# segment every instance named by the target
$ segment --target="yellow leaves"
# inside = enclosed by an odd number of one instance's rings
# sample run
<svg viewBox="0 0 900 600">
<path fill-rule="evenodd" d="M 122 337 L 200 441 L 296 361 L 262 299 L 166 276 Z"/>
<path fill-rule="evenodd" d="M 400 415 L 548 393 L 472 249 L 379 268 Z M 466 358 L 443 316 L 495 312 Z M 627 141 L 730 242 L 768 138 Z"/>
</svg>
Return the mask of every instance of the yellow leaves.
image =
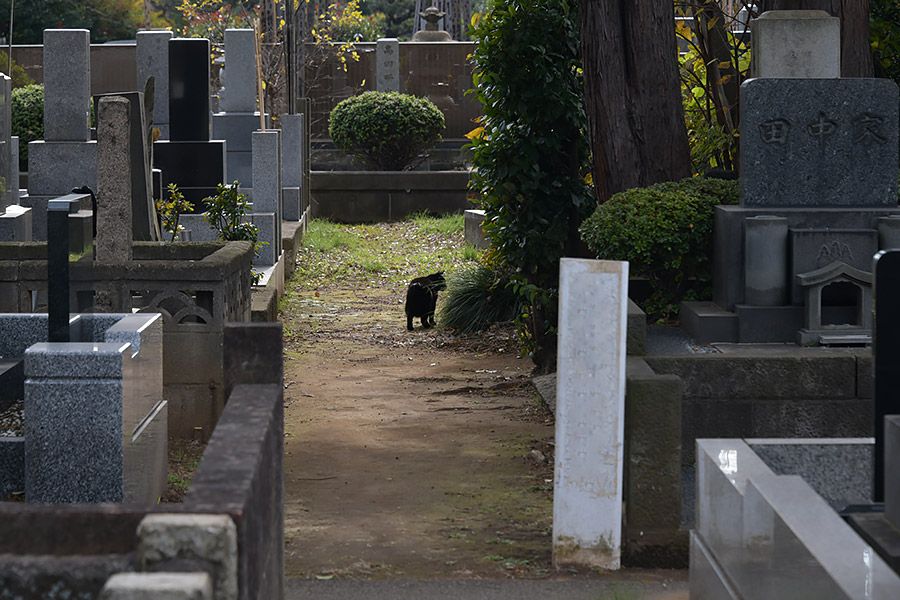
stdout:
<svg viewBox="0 0 900 600">
<path fill-rule="evenodd" d="M 583 177 L 583 181 L 588 185 L 593 185 L 593 180 L 592 173 L 590 172 Z"/>
<path fill-rule="evenodd" d="M 483 136 L 484 132 L 484 126 L 480 126 L 463 135 L 470 140 L 479 139 Z"/>
</svg>

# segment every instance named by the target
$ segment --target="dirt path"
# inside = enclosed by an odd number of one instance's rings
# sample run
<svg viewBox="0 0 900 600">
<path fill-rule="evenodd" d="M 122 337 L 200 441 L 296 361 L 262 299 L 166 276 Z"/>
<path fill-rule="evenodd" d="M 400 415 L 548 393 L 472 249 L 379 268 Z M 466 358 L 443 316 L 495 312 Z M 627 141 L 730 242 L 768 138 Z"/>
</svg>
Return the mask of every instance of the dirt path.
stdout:
<svg viewBox="0 0 900 600">
<path fill-rule="evenodd" d="M 553 427 L 530 382 L 531 361 L 517 357 L 514 329 L 501 329 L 463 340 L 439 330 L 406 331 L 402 305 L 396 294 L 335 291 L 294 295 L 285 305 L 285 483 L 286 577 L 353 578 L 387 577 L 452 578 L 541 577 L 558 575 L 551 567 L 552 498 L 552 460 L 541 461 L 552 454 Z M 684 580 L 685 572 L 641 571 L 614 575 L 636 581 Z M 588 571 L 578 575 L 593 578 L 609 575 Z"/>
<path fill-rule="evenodd" d="M 326 296 L 300 295 L 291 305 L 295 320 L 286 342 L 285 382 L 286 386 L 286 575 L 300 577 L 395 575 L 432 577 L 546 573 L 550 559 L 552 465 L 527 457 L 532 449 L 545 452 L 554 432 L 529 383 L 530 362 L 516 356 L 512 329 L 495 332 L 479 343 L 461 342 L 445 333 L 419 329 L 407 333 L 399 301 L 383 293 L 360 296 L 336 291 Z"/>
</svg>

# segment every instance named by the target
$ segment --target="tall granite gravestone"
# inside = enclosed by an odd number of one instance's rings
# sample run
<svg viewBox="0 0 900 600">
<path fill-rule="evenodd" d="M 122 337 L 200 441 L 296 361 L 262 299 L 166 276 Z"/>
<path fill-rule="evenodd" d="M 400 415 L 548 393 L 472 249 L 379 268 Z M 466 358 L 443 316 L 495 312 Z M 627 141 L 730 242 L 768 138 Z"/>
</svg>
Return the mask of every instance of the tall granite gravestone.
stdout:
<svg viewBox="0 0 900 600">
<path fill-rule="evenodd" d="M 778 72 L 778 77 L 750 79 L 741 86 L 741 201 L 739 206 L 717 206 L 714 214 L 713 303 L 683 303 L 681 324 L 700 342 L 796 342 L 802 344 L 863 344 L 871 339 L 871 262 L 874 254 L 899 237 L 900 225 L 897 189 L 898 153 L 898 86 L 885 79 L 797 78 L 797 74 L 829 72 L 810 48 L 792 54 L 791 70 Z M 805 27 L 832 35 L 809 44 L 830 48 L 839 43 L 839 28 L 832 24 L 823 28 L 819 14 L 812 18 L 776 19 L 779 27 L 800 31 L 797 36 L 752 49 L 761 64 L 772 66 L 785 51 L 786 43 L 815 37 Z M 752 23 L 773 22 L 767 13 Z M 804 55 L 815 65 L 803 63 Z"/>
<path fill-rule="evenodd" d="M 261 266 L 275 265 L 281 253 L 282 146 L 280 130 L 253 131 L 252 138 L 252 164 L 254 185 L 252 194 L 253 206 L 251 217 L 253 224 L 259 228 L 259 240 L 265 243 L 259 250 L 254 263 Z"/>
<path fill-rule="evenodd" d="M 49 29 L 44 31 L 43 62 L 44 92 L 44 140 L 29 142 L 29 156 L 28 196 L 21 199 L 21 204 L 33 208 L 33 239 L 42 241 L 47 239 L 47 203 L 50 199 L 68 194 L 74 189 L 84 186 L 96 191 L 97 155 L 96 142 L 91 140 L 89 123 L 90 111 L 90 54 L 89 31 L 85 29 Z M 80 205 L 73 204 L 70 211 L 70 226 L 80 232 L 69 240 L 81 240 L 84 247 L 71 249 L 76 252 L 82 252 L 90 245 L 91 207 L 89 203 Z"/>
<path fill-rule="evenodd" d="M 305 116 L 301 114 L 282 115 L 282 218 L 286 221 L 301 221 L 303 209 L 302 198 L 305 141 L 306 131 L 304 127 Z"/>
<path fill-rule="evenodd" d="M 137 31 L 136 38 L 137 74 L 138 90 L 144 90 L 149 78 L 152 77 L 154 81 L 154 96 L 152 120 L 154 128 L 159 129 L 159 139 L 169 139 L 169 57 L 168 44 L 173 35 L 171 31 Z"/>
<path fill-rule="evenodd" d="M 208 39 L 189 39 L 173 38 L 168 41 L 169 57 L 169 101 L 170 139 L 154 142 L 154 166 L 162 170 L 162 186 L 164 190 L 171 183 L 176 184 L 186 199 L 194 204 L 194 211 L 198 213 L 205 212 L 204 198 L 215 194 L 217 184 L 227 182 L 225 157 L 226 143 L 222 140 L 210 140 L 210 103 L 209 98 L 210 48 Z"/>
<path fill-rule="evenodd" d="M 243 188 L 253 188 L 251 149 L 251 134 L 261 128 L 260 114 L 257 105 L 257 88 L 256 47 L 255 32 L 251 29 L 227 29 L 225 33 L 225 89 L 221 92 L 220 105 L 221 111 L 212 115 L 212 130 L 214 138 L 225 140 L 227 144 L 226 149 L 227 170 L 231 182 L 237 180 Z"/>
<path fill-rule="evenodd" d="M 11 136 L 11 79 L 0 72 L 0 242 L 26 242 L 32 240 L 32 217 L 30 208 L 19 206 L 18 173 L 18 165 L 12 162 L 18 160 L 18 138 Z"/>
</svg>

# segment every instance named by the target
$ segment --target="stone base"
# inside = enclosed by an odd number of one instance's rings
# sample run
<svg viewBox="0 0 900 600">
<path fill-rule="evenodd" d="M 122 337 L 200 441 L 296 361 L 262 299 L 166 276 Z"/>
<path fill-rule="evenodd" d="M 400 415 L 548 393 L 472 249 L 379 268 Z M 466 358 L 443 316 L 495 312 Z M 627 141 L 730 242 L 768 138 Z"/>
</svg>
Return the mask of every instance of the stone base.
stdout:
<svg viewBox="0 0 900 600">
<path fill-rule="evenodd" d="M 679 317 L 682 328 L 700 345 L 704 345 L 714 342 L 738 342 L 738 330 L 737 315 L 725 310 L 712 302 L 697 302 L 683 302 L 680 308 Z"/>
<path fill-rule="evenodd" d="M 31 242 L 33 237 L 32 209 L 16 205 L 9 205 L 4 214 L 0 215 L 0 242 Z"/>
<path fill-rule="evenodd" d="M 28 146 L 29 157 L 28 162 L 29 168 L 28 179 L 29 193 L 33 195 L 60 196 L 70 193 L 72 189 L 85 186 L 97 192 L 97 141 L 75 142 L 57 142 L 41 140 L 30 142 Z"/>
<path fill-rule="evenodd" d="M 91 250 L 93 243 L 93 212 L 89 210 L 79 210 L 74 213 L 69 213 L 69 252 L 75 254 L 82 254 Z"/>
<path fill-rule="evenodd" d="M 300 187 L 284 187 L 282 190 L 282 219 L 285 221 L 300 221 L 302 214 L 302 196 Z"/>
<path fill-rule="evenodd" d="M 206 142 L 180 141 L 158 141 L 154 143 L 154 167 L 162 170 L 162 186 L 165 190 L 169 183 L 175 183 L 186 198 L 195 204 L 194 213 L 204 213 L 206 209 L 200 201 L 207 196 L 214 195 L 218 184 L 223 183 L 230 183 L 226 169 L 226 143 L 219 139 Z"/>
<path fill-rule="evenodd" d="M 464 214 L 465 232 L 465 241 L 480 249 L 486 249 L 490 247 L 489 241 L 485 239 L 484 232 L 482 227 L 485 216 L 485 210 L 466 210 Z"/>
</svg>

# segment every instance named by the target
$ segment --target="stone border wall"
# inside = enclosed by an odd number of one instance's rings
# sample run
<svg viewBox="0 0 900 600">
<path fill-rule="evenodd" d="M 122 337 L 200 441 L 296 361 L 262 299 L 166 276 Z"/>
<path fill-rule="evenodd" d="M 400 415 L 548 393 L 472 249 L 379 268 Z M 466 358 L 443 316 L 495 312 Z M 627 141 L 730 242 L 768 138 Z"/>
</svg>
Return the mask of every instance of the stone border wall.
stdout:
<svg viewBox="0 0 900 600">
<path fill-rule="evenodd" d="M 137 570 L 138 525 L 148 513 L 197 513 L 228 514 L 238 530 L 238 565 L 239 599 L 281 597 L 283 565 L 283 392 L 281 374 L 281 324 L 229 324 L 226 328 L 226 361 L 232 371 L 226 378 L 235 386 L 183 504 L 143 506 L 106 504 L 36 505 L 0 502 L 0 588 L 14 597 L 43 597 L 53 588 L 61 598 L 67 590 L 72 597 L 81 593 L 94 598 L 113 573 Z"/>
</svg>

